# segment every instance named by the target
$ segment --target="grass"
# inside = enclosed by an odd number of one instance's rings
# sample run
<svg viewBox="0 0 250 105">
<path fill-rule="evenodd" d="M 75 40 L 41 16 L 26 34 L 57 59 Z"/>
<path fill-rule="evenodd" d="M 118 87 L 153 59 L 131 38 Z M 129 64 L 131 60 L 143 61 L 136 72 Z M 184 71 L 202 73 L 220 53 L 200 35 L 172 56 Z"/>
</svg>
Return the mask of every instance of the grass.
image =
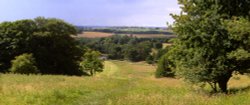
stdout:
<svg viewBox="0 0 250 105">
<path fill-rule="evenodd" d="M 76 77 L 44 75 L 32 75 L 2 74 L 0 78 L 0 105 L 250 105 L 250 90 L 237 91 L 233 94 L 227 95 L 220 94 L 210 95 L 203 91 L 195 90 L 180 79 L 165 78 L 157 79 L 153 76 L 155 68 L 154 66 L 148 65 L 142 62 L 138 63 L 132 63 L 124 61 L 105 61 L 105 68 L 104 72 L 98 74 L 94 77 Z M 246 76 L 239 76 L 231 79 L 229 83 L 230 88 L 235 89 L 247 87 L 250 83 L 250 79 Z"/>
</svg>

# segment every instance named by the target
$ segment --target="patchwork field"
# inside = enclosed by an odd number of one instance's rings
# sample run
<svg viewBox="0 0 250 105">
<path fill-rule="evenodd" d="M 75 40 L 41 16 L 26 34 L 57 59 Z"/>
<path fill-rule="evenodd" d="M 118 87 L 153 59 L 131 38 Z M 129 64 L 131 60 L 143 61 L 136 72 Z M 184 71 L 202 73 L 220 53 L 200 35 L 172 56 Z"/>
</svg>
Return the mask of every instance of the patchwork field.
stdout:
<svg viewBox="0 0 250 105">
<path fill-rule="evenodd" d="M 96 38 L 109 37 L 115 34 L 111 33 L 97 32 L 85 32 L 81 34 L 77 34 L 79 35 L 75 37 L 82 38 Z M 125 35 L 141 38 L 171 38 L 175 37 L 175 35 L 171 35 L 157 34 L 131 34 L 133 35 L 125 34 L 119 34 L 121 35 Z"/>
<path fill-rule="evenodd" d="M 138 63 L 134 63 L 123 61 L 105 61 L 105 68 L 104 72 L 100 73 L 93 77 L 58 76 L 46 75 L 28 75 L 2 74 L 0 78 L 0 105 L 250 105 L 250 90 L 247 89 L 250 83 L 249 77 L 245 76 L 241 76 L 235 77 L 230 80 L 229 87 L 238 89 L 242 87 L 243 91 L 236 91 L 229 95 L 218 94 L 214 95 L 210 95 L 206 92 L 202 91 L 197 88 L 191 86 L 179 79 L 168 78 L 156 79 L 153 75 L 155 70 L 155 66 L 149 65 L 142 62 Z"/>
<path fill-rule="evenodd" d="M 81 34 L 77 34 L 79 35 L 76 37 L 80 37 L 81 39 L 81 37 L 86 38 L 96 38 L 109 37 L 113 35 L 112 33 L 96 32 L 85 32 Z"/>
</svg>

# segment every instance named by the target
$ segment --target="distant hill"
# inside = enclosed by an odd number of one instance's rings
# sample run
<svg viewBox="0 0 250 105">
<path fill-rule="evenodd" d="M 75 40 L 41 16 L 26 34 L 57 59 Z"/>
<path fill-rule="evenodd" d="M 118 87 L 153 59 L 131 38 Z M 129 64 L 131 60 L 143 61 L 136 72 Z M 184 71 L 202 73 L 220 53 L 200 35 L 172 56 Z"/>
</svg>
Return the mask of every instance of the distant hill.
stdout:
<svg viewBox="0 0 250 105">
<path fill-rule="evenodd" d="M 96 32 L 92 31 L 94 32 L 87 31 L 89 32 L 84 32 L 80 33 L 76 36 L 74 37 L 77 38 L 99 38 L 110 37 L 114 35 L 126 35 L 131 37 L 144 38 L 169 38 L 167 39 L 172 38 L 176 37 L 175 35 L 171 35 L 159 34 L 117 34 L 106 32 Z"/>
<path fill-rule="evenodd" d="M 121 34 L 160 34 L 169 35 L 173 35 L 172 30 L 167 28 L 168 27 L 135 27 L 131 26 L 133 27 L 123 26 L 76 26 L 77 30 L 78 28 L 78 33 L 87 32 L 102 32 L 106 33 Z"/>
</svg>

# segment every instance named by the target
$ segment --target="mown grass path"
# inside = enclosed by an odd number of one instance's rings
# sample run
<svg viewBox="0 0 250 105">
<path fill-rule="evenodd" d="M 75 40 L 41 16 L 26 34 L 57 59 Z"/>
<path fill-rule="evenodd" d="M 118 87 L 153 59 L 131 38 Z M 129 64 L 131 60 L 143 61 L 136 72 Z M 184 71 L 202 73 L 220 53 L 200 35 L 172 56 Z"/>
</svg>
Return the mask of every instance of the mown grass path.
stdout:
<svg viewBox="0 0 250 105">
<path fill-rule="evenodd" d="M 104 72 L 100 73 L 93 77 L 84 77 L 43 75 L 24 75 L 2 74 L 0 78 L 0 105 L 250 105 L 250 91 L 245 91 L 230 95 L 226 95 L 220 94 L 211 96 L 197 90 L 195 91 L 188 85 L 181 80 L 169 78 L 156 79 L 153 75 L 156 67 L 141 62 L 139 63 L 134 63 L 123 61 L 106 61 Z M 243 86 L 250 82 L 249 77 L 244 77 L 230 82 L 231 87 L 237 86 L 237 83 L 241 82 L 246 83 Z"/>
</svg>

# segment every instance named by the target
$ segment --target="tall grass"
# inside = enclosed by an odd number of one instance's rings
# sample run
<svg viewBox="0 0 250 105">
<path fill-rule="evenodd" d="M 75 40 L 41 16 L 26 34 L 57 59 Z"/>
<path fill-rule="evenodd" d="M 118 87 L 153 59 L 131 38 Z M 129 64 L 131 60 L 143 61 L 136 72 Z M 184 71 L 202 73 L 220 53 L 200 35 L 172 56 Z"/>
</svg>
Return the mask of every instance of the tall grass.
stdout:
<svg viewBox="0 0 250 105">
<path fill-rule="evenodd" d="M 245 76 L 234 77 L 229 83 L 230 88 L 235 89 L 243 88 L 243 91 L 235 91 L 235 93 L 227 95 L 221 94 L 210 95 L 205 92 L 192 89 L 193 88 L 181 80 L 169 78 L 155 79 L 153 75 L 155 67 L 144 63 L 133 63 L 122 61 L 107 61 L 105 64 L 105 71 L 93 77 L 84 77 L 43 75 L 28 75 L 6 74 L 0 75 L 0 105 L 250 105 L 250 91 L 246 88 L 250 83 L 250 79 Z"/>
</svg>

